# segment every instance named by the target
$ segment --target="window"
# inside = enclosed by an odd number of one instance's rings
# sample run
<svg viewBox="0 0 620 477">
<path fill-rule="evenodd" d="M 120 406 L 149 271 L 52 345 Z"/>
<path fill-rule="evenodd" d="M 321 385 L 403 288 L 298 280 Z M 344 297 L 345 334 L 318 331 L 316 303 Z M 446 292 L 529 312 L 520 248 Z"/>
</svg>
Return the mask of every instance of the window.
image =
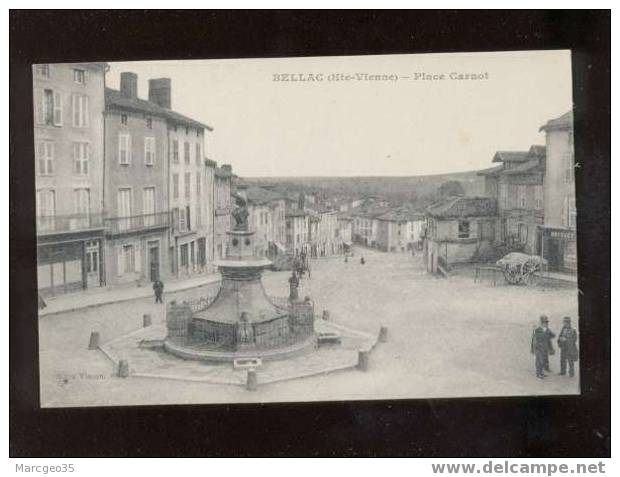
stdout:
<svg viewBox="0 0 620 477">
<path fill-rule="evenodd" d="M 191 217 L 190 210 L 191 212 L 190 206 L 186 206 L 186 218 L 186 226 L 187 230 L 191 230 Z"/>
<path fill-rule="evenodd" d="M 40 65 L 35 65 L 35 72 L 38 77 L 49 79 L 50 77 L 50 65 L 48 64 L 38 64 Z"/>
<path fill-rule="evenodd" d="M 127 125 L 128 119 L 128 118 L 126 114 L 122 114 L 121 117 L 121 124 L 123 125 Z"/>
<path fill-rule="evenodd" d="M 38 190 L 36 200 L 37 229 L 41 231 L 50 230 L 54 229 L 55 205 L 55 190 Z"/>
<path fill-rule="evenodd" d="M 184 141 L 184 160 L 185 164 L 189 164 L 190 162 L 190 143 L 186 141 L 185 143 Z"/>
<path fill-rule="evenodd" d="M 79 69 L 74 69 L 73 72 L 73 78 L 75 83 L 84 85 L 86 82 L 86 74 L 85 70 Z"/>
<path fill-rule="evenodd" d="M 41 89 L 36 91 L 35 112 L 36 121 L 38 124 L 45 125 L 62 126 L 62 99 L 61 94 L 50 89 Z"/>
<path fill-rule="evenodd" d="M 507 208 L 507 188 L 506 184 L 500 184 L 499 187 L 500 204 L 503 208 Z"/>
<path fill-rule="evenodd" d="M 38 175 L 52 175 L 54 172 L 54 158 L 55 146 L 53 141 L 39 141 L 37 147 L 37 151 Z"/>
<path fill-rule="evenodd" d="M 89 117 L 89 99 L 87 95 L 74 94 L 72 97 L 72 109 L 73 127 L 83 128 L 88 127 Z"/>
<path fill-rule="evenodd" d="M 131 163 L 131 136 L 128 134 L 119 134 L 119 164 L 127 165 Z"/>
<path fill-rule="evenodd" d="M 187 172 L 184 176 L 184 192 L 185 198 L 189 198 L 190 197 L 191 181 L 191 173 Z"/>
<path fill-rule="evenodd" d="M 196 143 L 195 148 L 195 159 L 196 165 L 200 166 L 201 164 L 201 147 L 200 143 Z"/>
<path fill-rule="evenodd" d="M 180 248 L 180 263 L 181 267 L 186 268 L 188 267 L 188 244 L 182 244 Z"/>
<path fill-rule="evenodd" d="M 155 152 L 155 137 L 146 137 L 144 140 L 144 156 L 145 164 L 151 166 L 154 164 Z"/>
<path fill-rule="evenodd" d="M 173 198 L 178 200 L 179 196 L 179 174 L 176 173 L 172 175 L 173 189 Z"/>
<path fill-rule="evenodd" d="M 188 135 L 189 133 L 189 127 L 185 127 L 185 134 Z"/>
<path fill-rule="evenodd" d="M 517 188 L 517 199 L 518 207 L 522 209 L 526 209 L 526 191 L 527 186 L 525 185 L 518 185 Z"/>
<path fill-rule="evenodd" d="M 132 192 L 130 188 L 119 188 L 117 195 L 117 215 L 119 219 L 118 225 L 120 230 L 126 230 L 130 228 L 130 218 L 132 214 Z"/>
<path fill-rule="evenodd" d="M 187 210 L 184 208 L 180 208 L 179 211 L 179 222 L 178 226 L 180 232 L 184 232 L 187 231 L 187 225 L 186 214 Z"/>
<path fill-rule="evenodd" d="M 135 254 L 133 245 L 123 245 L 122 249 L 123 259 L 123 273 L 131 273 L 135 271 Z"/>
<path fill-rule="evenodd" d="M 470 221 L 460 220 L 458 223 L 458 238 L 469 238 L 470 236 Z"/>
<path fill-rule="evenodd" d="M 201 194 L 201 174 L 199 171 L 196 176 L 196 194 L 199 198 Z"/>
<path fill-rule="evenodd" d="M 172 147 L 173 163 L 179 164 L 179 145 L 178 140 L 174 139 L 172 145 Z"/>
<path fill-rule="evenodd" d="M 146 126 L 148 129 L 152 129 L 152 118 L 146 118 Z"/>
<path fill-rule="evenodd" d="M 89 143 L 81 142 L 74 142 L 73 145 L 74 173 L 78 175 L 88 175 L 89 167 L 90 145 Z"/>
<path fill-rule="evenodd" d="M 568 198 L 567 201 L 567 226 L 571 228 L 575 228 L 576 226 L 576 215 L 577 215 L 575 198 Z"/>
<path fill-rule="evenodd" d="M 99 247 L 98 242 L 94 241 L 87 241 L 86 244 L 86 273 L 94 273 L 98 272 L 99 266 Z"/>
<path fill-rule="evenodd" d="M 535 204 L 535 208 L 538 210 L 542 210 L 543 206 L 543 187 L 541 186 L 534 186 Z"/>
<path fill-rule="evenodd" d="M 565 172 L 564 183 L 569 184 L 574 183 L 574 158 L 572 150 L 570 152 L 566 153 L 564 158 L 565 168 Z"/>
<path fill-rule="evenodd" d="M 143 190 L 143 205 L 144 225 L 149 226 L 154 225 L 155 203 L 155 187 L 145 187 Z"/>
<path fill-rule="evenodd" d="M 74 222 L 78 222 L 75 225 L 80 228 L 84 228 L 89 226 L 90 202 L 90 193 L 89 189 L 74 189 L 74 208 L 76 216 Z"/>
</svg>

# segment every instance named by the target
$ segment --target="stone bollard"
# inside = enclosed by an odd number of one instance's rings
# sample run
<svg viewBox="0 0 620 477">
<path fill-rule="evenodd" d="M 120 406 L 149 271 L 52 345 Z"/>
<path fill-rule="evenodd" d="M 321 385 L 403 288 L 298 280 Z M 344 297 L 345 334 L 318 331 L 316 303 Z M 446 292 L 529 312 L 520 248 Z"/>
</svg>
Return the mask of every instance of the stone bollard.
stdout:
<svg viewBox="0 0 620 477">
<path fill-rule="evenodd" d="M 255 391 L 257 388 L 257 377 L 256 370 L 252 368 L 251 368 L 247 371 L 247 375 L 246 388 L 249 391 Z"/>
<path fill-rule="evenodd" d="M 125 378 L 129 376 L 129 368 L 128 361 L 123 359 L 119 361 L 118 368 L 118 377 Z"/>
<path fill-rule="evenodd" d="M 143 317 L 143 327 L 146 327 L 151 326 L 152 322 L 151 315 L 149 314 L 144 314 Z"/>
<path fill-rule="evenodd" d="M 328 310 L 323 310 L 322 317 L 323 320 L 328 321 L 329 321 L 330 314 Z"/>
<path fill-rule="evenodd" d="M 358 353 L 358 368 L 362 371 L 367 371 L 369 366 L 369 351 L 365 350 L 359 350 Z"/>
<path fill-rule="evenodd" d="M 378 339 L 380 343 L 381 342 L 384 343 L 388 341 L 388 330 L 387 326 L 381 326 Z"/>
<path fill-rule="evenodd" d="M 90 350 L 95 350 L 99 348 L 100 341 L 100 337 L 99 332 L 95 331 L 91 332 L 88 348 Z"/>
</svg>

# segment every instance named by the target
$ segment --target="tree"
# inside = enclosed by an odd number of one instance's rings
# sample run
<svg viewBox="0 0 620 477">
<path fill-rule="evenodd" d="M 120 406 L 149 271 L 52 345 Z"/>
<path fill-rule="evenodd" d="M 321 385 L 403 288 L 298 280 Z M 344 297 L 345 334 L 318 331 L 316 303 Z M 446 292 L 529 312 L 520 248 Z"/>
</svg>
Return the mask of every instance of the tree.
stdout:
<svg viewBox="0 0 620 477">
<path fill-rule="evenodd" d="M 438 192 L 441 198 L 456 196 L 465 196 L 465 191 L 462 183 L 456 180 L 451 180 L 446 182 L 445 182 L 439 187 Z"/>
</svg>

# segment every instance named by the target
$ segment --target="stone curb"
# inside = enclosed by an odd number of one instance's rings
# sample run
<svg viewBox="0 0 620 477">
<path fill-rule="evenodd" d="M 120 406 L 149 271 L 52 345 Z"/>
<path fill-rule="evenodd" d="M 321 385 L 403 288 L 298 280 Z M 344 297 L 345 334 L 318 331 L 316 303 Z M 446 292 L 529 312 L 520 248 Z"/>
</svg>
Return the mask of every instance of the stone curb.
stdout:
<svg viewBox="0 0 620 477">
<path fill-rule="evenodd" d="M 83 309 L 94 308 L 111 304 L 121 303 L 146 298 L 153 295 L 149 290 L 148 294 L 118 299 L 114 299 L 111 297 L 104 301 L 97 303 L 76 306 L 60 310 L 46 312 L 45 309 L 39 310 L 38 314 L 39 318 L 46 316 L 52 316 L 64 313 L 72 312 Z M 218 277 L 218 278 L 209 279 L 201 284 L 194 285 L 182 286 L 172 291 L 166 292 L 171 294 L 213 284 L 218 283 L 222 280 Z"/>
</svg>

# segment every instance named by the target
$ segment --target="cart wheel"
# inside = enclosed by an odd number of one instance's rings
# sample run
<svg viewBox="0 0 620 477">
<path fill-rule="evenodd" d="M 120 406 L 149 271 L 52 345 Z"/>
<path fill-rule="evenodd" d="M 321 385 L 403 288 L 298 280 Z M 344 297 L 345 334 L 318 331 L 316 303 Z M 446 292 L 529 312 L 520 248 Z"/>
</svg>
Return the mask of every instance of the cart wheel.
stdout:
<svg viewBox="0 0 620 477">
<path fill-rule="evenodd" d="M 522 277 L 520 268 L 518 267 L 508 265 L 504 270 L 504 276 L 507 283 L 512 284 L 517 284 L 521 282 Z"/>
</svg>

